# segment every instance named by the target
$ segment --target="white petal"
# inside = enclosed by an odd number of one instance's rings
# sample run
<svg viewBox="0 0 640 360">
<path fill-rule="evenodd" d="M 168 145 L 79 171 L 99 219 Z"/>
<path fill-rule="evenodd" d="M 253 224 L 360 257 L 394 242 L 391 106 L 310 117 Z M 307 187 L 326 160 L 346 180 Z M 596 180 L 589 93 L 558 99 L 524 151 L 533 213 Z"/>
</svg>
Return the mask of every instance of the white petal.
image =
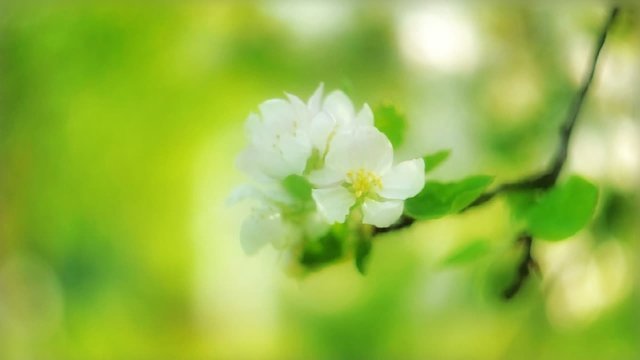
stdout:
<svg viewBox="0 0 640 360">
<path fill-rule="evenodd" d="M 251 146 L 240 153 L 237 159 L 236 164 L 238 168 L 259 182 L 269 182 L 275 179 L 282 179 L 287 176 L 295 173 L 296 169 L 290 164 L 284 160 L 281 153 L 271 148 L 260 148 Z"/>
<path fill-rule="evenodd" d="M 279 144 L 282 157 L 289 166 L 289 173 L 286 175 L 296 174 L 300 175 L 304 170 L 311 153 L 311 142 L 301 133 L 297 136 L 286 134 L 281 134 Z"/>
<path fill-rule="evenodd" d="M 269 240 L 273 247 L 277 249 L 283 249 L 300 239 L 297 233 L 291 225 L 281 221 L 278 225 L 278 229 L 272 232 Z M 279 234 L 275 237 L 274 234 Z"/>
<path fill-rule="evenodd" d="M 331 223 L 339 222 L 341 223 L 345 221 L 351 207 L 355 202 L 354 196 L 346 189 L 342 187 L 331 187 L 333 188 L 321 189 L 315 189 L 312 191 L 312 195 L 321 214 Z"/>
<path fill-rule="evenodd" d="M 327 111 L 335 118 L 338 123 L 343 124 L 347 124 L 351 123 L 355 113 L 353 105 L 350 99 L 342 91 L 336 90 L 329 94 L 325 99 L 323 106 L 323 110 Z"/>
<path fill-rule="evenodd" d="M 246 254 L 250 255 L 254 254 L 269 242 L 277 244 L 287 240 L 287 229 L 279 213 L 262 210 L 254 210 L 244 221 L 241 228 L 240 235 L 241 246 Z"/>
<path fill-rule="evenodd" d="M 329 167 L 325 167 L 321 169 L 314 171 L 310 173 L 308 179 L 314 186 L 319 187 L 324 187 L 337 186 L 340 182 L 344 180 L 345 174 L 337 171 L 334 169 Z"/>
<path fill-rule="evenodd" d="M 285 94 L 296 112 L 299 111 L 306 111 L 307 107 L 306 105 L 298 96 L 285 92 Z"/>
<path fill-rule="evenodd" d="M 352 138 L 351 133 L 340 132 L 334 136 L 329 147 L 329 150 L 325 159 L 325 167 L 331 169 L 336 173 L 346 176 L 347 172 L 352 170 L 352 162 L 350 157 L 350 153 L 352 144 Z"/>
<path fill-rule="evenodd" d="M 296 201 L 291 195 L 283 186 L 281 181 L 277 181 L 273 181 L 267 182 L 262 183 L 260 189 L 262 198 L 270 202 L 290 204 L 294 203 Z"/>
<path fill-rule="evenodd" d="M 250 255 L 255 253 L 266 244 L 270 243 L 276 248 L 280 249 L 288 246 L 299 240 L 302 233 L 283 218 L 279 210 L 270 206 L 261 206 L 263 207 L 254 208 L 249 216 L 245 220 L 242 225 L 240 233 L 240 238 L 242 247 L 245 252 Z"/>
<path fill-rule="evenodd" d="M 254 186 L 246 184 L 235 187 L 227 198 L 225 202 L 226 206 L 231 206 L 250 198 L 262 198 L 262 193 Z"/>
<path fill-rule="evenodd" d="M 330 134 L 334 131 L 336 124 L 334 119 L 330 115 L 325 112 L 320 112 L 312 119 L 310 127 L 310 135 L 313 146 L 319 150 L 321 154 L 324 154 Z"/>
<path fill-rule="evenodd" d="M 292 169 L 290 165 L 283 159 L 279 153 L 275 152 L 261 152 L 259 156 L 261 158 L 262 172 L 270 178 L 270 180 L 273 179 L 279 180 L 283 179 L 287 176 L 295 173 L 295 169 Z"/>
<path fill-rule="evenodd" d="M 393 149 L 391 144 L 385 135 L 373 127 L 363 127 L 355 129 L 351 132 L 343 132 L 336 135 L 332 141 L 329 151 L 326 158 L 326 165 L 346 174 L 346 172 L 361 169 L 372 171 L 377 174 L 383 174 L 390 169 L 393 161 Z"/>
<path fill-rule="evenodd" d="M 252 112 L 247 119 L 245 125 L 245 130 L 251 144 L 257 147 L 267 147 L 271 146 L 277 139 L 275 131 L 270 127 L 256 114 Z"/>
<path fill-rule="evenodd" d="M 389 200 L 380 202 L 370 199 L 366 199 L 362 207 L 363 211 L 363 223 L 372 225 L 383 228 L 392 225 L 402 215 L 404 202 L 397 200 Z"/>
<path fill-rule="evenodd" d="M 425 182 L 424 163 L 423 159 L 415 159 L 399 163 L 382 176 L 382 189 L 377 193 L 385 198 L 403 200 L 416 195 L 421 191 L 424 186 Z"/>
<path fill-rule="evenodd" d="M 316 239 L 320 237 L 328 232 L 330 228 L 330 224 L 326 221 L 322 215 L 317 212 L 314 212 L 308 216 L 304 219 L 303 228 L 305 235 L 312 239 Z"/>
<path fill-rule="evenodd" d="M 259 116 L 255 113 L 251 113 L 247 118 L 245 125 L 245 130 L 248 137 L 252 142 L 254 138 L 258 138 L 263 130 L 263 125 L 261 120 Z"/>
<path fill-rule="evenodd" d="M 294 126 L 294 114 L 293 106 L 285 100 L 281 99 L 271 99 L 264 102 L 259 106 L 265 126 L 272 131 L 279 133 L 291 131 Z"/>
<path fill-rule="evenodd" d="M 320 84 L 314 93 L 310 98 L 308 102 L 308 106 L 310 111 L 311 111 L 311 114 L 315 114 L 321 110 L 321 105 L 324 87 L 324 83 L 320 83 Z"/>
<path fill-rule="evenodd" d="M 276 203 L 291 204 L 296 201 L 291 195 L 283 186 L 281 181 L 276 180 L 269 178 L 269 180 L 262 182 L 257 186 L 247 184 L 239 186 L 232 190 L 225 203 L 227 206 L 231 206 L 248 199 L 253 199 L 265 203 Z"/>
<path fill-rule="evenodd" d="M 365 103 L 356 118 L 356 125 L 359 126 L 373 126 L 374 124 L 374 118 L 373 113 L 371 109 L 368 104 Z"/>
<path fill-rule="evenodd" d="M 240 235 L 240 241 L 243 251 L 248 255 L 252 255 L 256 253 L 269 242 L 265 237 L 259 236 L 260 230 L 260 226 L 257 220 L 250 216 L 244 220 L 241 228 Z"/>
<path fill-rule="evenodd" d="M 255 148 L 249 147 L 241 152 L 238 156 L 236 160 L 236 167 L 240 170 L 259 182 L 269 180 L 269 177 L 262 171 L 263 165 L 260 160 L 256 153 Z"/>
<path fill-rule="evenodd" d="M 308 128 L 310 120 L 310 114 L 309 110 L 307 106 L 300 98 L 296 96 L 291 94 L 285 93 L 290 102 L 295 114 L 294 122 L 296 123 L 296 127 L 297 129 L 306 131 Z"/>
</svg>

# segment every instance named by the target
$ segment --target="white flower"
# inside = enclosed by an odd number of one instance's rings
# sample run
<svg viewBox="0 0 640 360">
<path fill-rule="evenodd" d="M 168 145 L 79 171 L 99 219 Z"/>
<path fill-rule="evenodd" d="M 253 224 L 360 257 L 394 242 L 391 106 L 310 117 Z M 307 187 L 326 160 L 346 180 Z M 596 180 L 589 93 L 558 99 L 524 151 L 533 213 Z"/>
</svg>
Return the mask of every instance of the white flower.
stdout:
<svg viewBox="0 0 640 360">
<path fill-rule="evenodd" d="M 373 113 L 368 105 L 364 104 L 361 110 L 356 114 L 354 106 L 350 99 L 341 91 L 337 90 L 332 92 L 322 101 L 322 84 L 309 101 L 309 107 L 314 114 L 309 128 L 310 134 L 310 139 L 315 149 L 319 150 L 319 154 L 325 154 L 333 135 L 339 132 L 348 131 L 361 126 L 373 126 Z"/>
<path fill-rule="evenodd" d="M 301 241 L 305 238 L 310 239 L 317 239 L 328 231 L 330 225 L 315 211 L 299 217 L 298 221 L 294 223 L 284 215 L 278 207 L 266 202 L 264 202 L 253 208 L 250 214 L 242 223 L 240 234 L 241 245 L 244 251 L 248 255 L 252 255 L 258 252 L 261 248 L 270 243 L 276 250 L 284 250 Z"/>
<path fill-rule="evenodd" d="M 380 227 L 390 226 L 401 215 L 405 199 L 418 193 L 424 185 L 424 162 L 420 159 L 405 161 L 393 167 L 393 148 L 386 137 L 373 126 L 373 112 L 366 103 L 357 114 L 350 99 L 342 91 L 333 91 L 324 98 L 322 83 L 306 103 L 293 95 L 287 94 L 287 99 L 269 99 L 259 106 L 259 114 L 250 114 L 245 125 L 250 145 L 238 156 L 237 166 L 253 178 L 253 185 L 238 187 L 227 201 L 233 203 L 249 198 L 258 201 L 257 205 L 243 223 L 240 234 L 242 247 L 247 254 L 253 254 L 270 242 L 276 249 L 296 249 L 293 245 L 302 241 L 313 241 L 327 232 L 332 222 L 344 222 L 352 208 L 362 209 L 362 222 Z M 316 207 L 308 199 L 293 196 L 283 180 L 292 175 L 303 176 L 313 184 L 312 197 Z"/>
<path fill-rule="evenodd" d="M 273 182 L 264 183 L 257 186 L 246 184 L 240 185 L 233 189 L 231 193 L 226 200 L 226 205 L 231 206 L 246 200 L 251 199 L 257 200 L 262 203 L 277 204 L 275 203 L 285 204 L 289 204 L 294 201 L 290 194 L 284 189 L 281 183 L 273 181 Z"/>
<path fill-rule="evenodd" d="M 252 209 L 251 213 L 244 221 L 241 228 L 240 235 L 241 246 L 246 254 L 251 255 L 257 253 L 261 248 L 270 243 L 277 249 L 285 248 L 299 239 L 300 235 L 296 228 L 291 224 L 285 221 L 281 213 L 277 208 L 265 205 Z"/>
<path fill-rule="evenodd" d="M 240 154 L 237 161 L 237 166 L 256 180 L 260 182 L 267 182 L 275 180 L 281 180 L 287 176 L 294 174 L 301 175 L 305 169 L 312 147 L 309 136 L 309 129 L 310 119 L 313 113 L 305 103 L 296 96 L 287 94 L 288 100 L 280 99 L 273 99 L 265 101 L 259 106 L 260 114 L 251 114 L 246 121 L 246 131 L 251 145 Z"/>
<path fill-rule="evenodd" d="M 393 148 L 387 137 L 375 128 L 363 126 L 348 132 L 341 132 L 335 135 L 327 154 L 324 168 L 314 172 L 310 176 L 311 183 L 318 187 L 311 192 L 318 209 L 329 222 L 344 222 L 352 207 L 361 205 L 364 223 L 380 227 L 388 227 L 396 221 L 402 213 L 405 199 L 414 196 L 423 188 L 425 179 L 423 159 L 417 159 L 405 161 L 393 166 Z"/>
<path fill-rule="evenodd" d="M 303 175 L 312 150 L 310 127 L 311 119 L 320 111 L 323 87 L 321 84 L 306 104 L 296 96 L 287 94 L 287 99 L 273 99 L 263 102 L 259 107 L 259 114 L 250 114 L 247 119 L 245 129 L 250 144 L 238 157 L 236 166 L 253 178 L 255 184 L 241 186 L 235 189 L 226 202 L 231 205 L 244 200 L 251 199 L 257 201 L 257 205 L 243 222 L 240 235 L 242 247 L 247 254 L 253 254 L 269 242 L 276 248 L 284 248 L 306 236 L 314 236 L 325 231 L 328 225 L 316 212 L 310 215 L 297 216 L 298 222 L 294 223 L 289 217 L 284 215 L 296 200 L 284 189 L 282 180 L 291 175 Z"/>
<path fill-rule="evenodd" d="M 287 93 L 287 99 L 273 99 L 265 101 L 259 106 L 260 114 L 251 113 L 246 122 L 246 132 L 251 144 L 237 158 L 237 167 L 261 183 L 281 180 L 290 175 L 303 175 L 313 149 L 317 149 L 320 156 L 324 156 L 334 135 L 339 132 L 346 131 L 363 126 L 373 127 L 373 113 L 366 103 L 357 114 L 350 99 L 341 91 L 333 91 L 323 99 L 323 84 L 320 85 L 306 104 L 296 96 Z"/>
</svg>

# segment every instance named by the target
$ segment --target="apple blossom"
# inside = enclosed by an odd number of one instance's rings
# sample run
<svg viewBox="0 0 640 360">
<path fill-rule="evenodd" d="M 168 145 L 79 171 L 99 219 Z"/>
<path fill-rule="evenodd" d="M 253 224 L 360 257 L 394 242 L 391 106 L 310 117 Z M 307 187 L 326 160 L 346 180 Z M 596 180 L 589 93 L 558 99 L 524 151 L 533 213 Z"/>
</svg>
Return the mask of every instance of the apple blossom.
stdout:
<svg viewBox="0 0 640 360">
<path fill-rule="evenodd" d="M 267 182 L 275 180 L 280 180 L 291 174 L 302 174 L 306 166 L 307 161 L 311 153 L 311 144 L 306 130 L 309 122 L 309 111 L 302 101 L 290 94 L 289 101 L 282 99 L 273 99 L 263 102 L 260 106 L 260 115 L 252 114 L 248 117 L 246 124 L 246 131 L 250 141 L 249 147 L 242 152 L 238 158 L 237 163 L 238 167 L 259 182 Z"/>
<path fill-rule="evenodd" d="M 243 221 L 240 233 L 241 246 L 246 254 L 254 254 L 267 244 L 270 243 L 277 249 L 281 249 L 292 243 L 296 242 L 299 237 L 298 231 L 294 225 L 289 223 L 284 219 L 282 214 L 277 208 L 267 205 L 263 205 L 253 209 L 249 216 Z"/>
<path fill-rule="evenodd" d="M 325 155 L 332 138 L 335 134 L 342 131 L 349 131 L 354 128 L 362 126 L 373 127 L 373 113 L 370 107 L 365 103 L 361 110 L 356 114 L 354 105 L 345 93 L 339 90 L 335 90 L 329 94 L 322 100 L 322 84 L 310 100 L 309 104 L 309 108 L 316 112 L 311 121 L 310 128 L 310 138 L 314 148 L 318 150 L 320 154 Z"/>
<path fill-rule="evenodd" d="M 316 188 L 311 192 L 319 210 L 329 222 L 344 222 L 353 207 L 361 207 L 364 223 L 380 227 L 388 227 L 399 218 L 403 210 L 404 200 L 417 194 L 424 187 L 424 161 L 420 159 L 408 160 L 393 166 L 393 148 L 387 137 L 374 127 L 359 127 L 350 132 L 339 133 L 334 138 L 325 160 L 324 168 L 311 173 L 310 180 Z"/>
<path fill-rule="evenodd" d="M 301 249 L 293 245 L 314 241 L 327 233 L 332 223 L 345 223 L 351 211 L 362 213 L 362 222 L 380 227 L 388 227 L 402 214 L 404 200 L 418 193 L 424 185 L 424 163 L 422 159 L 410 160 L 393 166 L 393 148 L 387 137 L 375 128 L 372 110 L 366 103 L 357 114 L 350 99 L 342 91 L 333 91 L 325 97 L 322 83 L 306 103 L 294 95 L 286 94 L 286 99 L 273 99 L 263 102 L 259 107 L 259 114 L 251 114 L 247 119 L 245 129 L 250 143 L 237 159 L 237 165 L 253 179 L 254 184 L 240 187 L 228 198 L 231 204 L 248 198 L 259 202 L 242 224 L 241 243 L 246 254 L 253 254 L 269 242 L 277 249 Z M 303 190 L 290 188 L 292 176 L 296 187 L 301 185 Z"/>
</svg>

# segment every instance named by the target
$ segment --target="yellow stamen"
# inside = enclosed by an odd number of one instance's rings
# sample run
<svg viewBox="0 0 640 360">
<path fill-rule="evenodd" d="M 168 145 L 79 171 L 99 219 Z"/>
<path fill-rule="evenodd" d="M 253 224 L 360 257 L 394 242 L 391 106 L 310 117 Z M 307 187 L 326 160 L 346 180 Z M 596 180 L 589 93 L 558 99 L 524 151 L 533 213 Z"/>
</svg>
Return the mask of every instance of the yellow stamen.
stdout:
<svg viewBox="0 0 640 360">
<path fill-rule="evenodd" d="M 360 198 L 367 195 L 374 190 L 378 190 L 382 189 L 382 182 L 380 177 L 373 172 L 362 169 L 358 169 L 357 171 L 351 171 L 347 172 L 347 181 L 351 184 L 351 188 L 357 198 Z"/>
</svg>

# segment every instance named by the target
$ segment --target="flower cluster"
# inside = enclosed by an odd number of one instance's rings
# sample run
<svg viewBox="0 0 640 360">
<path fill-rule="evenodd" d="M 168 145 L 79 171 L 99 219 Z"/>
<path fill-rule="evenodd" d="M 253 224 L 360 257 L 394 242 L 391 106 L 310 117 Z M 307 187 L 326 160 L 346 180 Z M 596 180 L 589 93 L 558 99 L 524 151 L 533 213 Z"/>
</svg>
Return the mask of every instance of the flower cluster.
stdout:
<svg viewBox="0 0 640 360">
<path fill-rule="evenodd" d="M 306 103 L 292 94 L 286 94 L 286 99 L 273 99 L 263 102 L 259 107 L 259 114 L 250 114 L 246 122 L 246 129 L 249 145 L 238 157 L 236 166 L 252 178 L 252 184 L 237 189 L 232 197 L 234 201 L 244 198 L 258 199 L 258 203 L 244 222 L 241 231 L 241 244 L 246 253 L 252 254 L 268 243 L 280 249 L 316 239 L 326 233 L 333 224 L 351 222 L 367 224 L 382 228 L 392 225 L 403 213 L 404 200 L 417 194 L 423 188 L 425 180 L 423 159 L 415 159 L 394 164 L 392 146 L 387 137 L 374 126 L 374 115 L 367 103 L 357 112 L 349 98 L 342 91 L 334 91 L 323 97 L 323 86 L 321 85 Z"/>
</svg>

